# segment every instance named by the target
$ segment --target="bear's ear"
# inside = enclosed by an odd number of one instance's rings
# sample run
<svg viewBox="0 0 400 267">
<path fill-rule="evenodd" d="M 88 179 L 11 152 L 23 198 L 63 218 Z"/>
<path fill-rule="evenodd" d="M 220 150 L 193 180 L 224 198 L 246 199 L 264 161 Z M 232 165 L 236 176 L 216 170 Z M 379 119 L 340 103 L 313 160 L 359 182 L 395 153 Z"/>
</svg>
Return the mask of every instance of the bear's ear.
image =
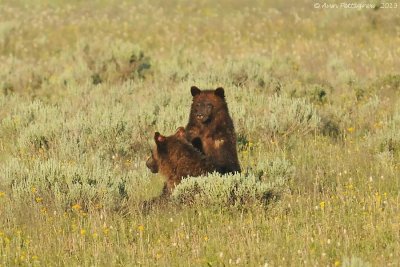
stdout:
<svg viewBox="0 0 400 267">
<path fill-rule="evenodd" d="M 160 134 L 159 132 L 155 132 L 154 139 L 157 145 L 163 144 L 165 142 L 166 138 L 166 137 Z"/>
<path fill-rule="evenodd" d="M 175 135 L 177 137 L 181 138 L 185 138 L 185 131 L 184 127 L 179 127 L 176 132 Z"/>
<path fill-rule="evenodd" d="M 222 87 L 218 87 L 214 92 L 214 94 L 222 98 L 226 97 L 225 96 L 224 93 L 224 89 Z"/>
<path fill-rule="evenodd" d="M 191 89 L 191 94 L 193 97 L 201 93 L 201 91 L 198 87 L 194 86 L 192 86 Z"/>
</svg>

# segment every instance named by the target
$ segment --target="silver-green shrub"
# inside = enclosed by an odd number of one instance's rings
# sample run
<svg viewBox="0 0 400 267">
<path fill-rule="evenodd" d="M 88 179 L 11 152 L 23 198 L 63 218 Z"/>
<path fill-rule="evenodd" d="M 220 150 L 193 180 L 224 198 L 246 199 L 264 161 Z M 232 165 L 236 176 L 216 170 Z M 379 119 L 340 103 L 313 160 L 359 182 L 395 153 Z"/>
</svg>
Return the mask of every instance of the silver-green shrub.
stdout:
<svg viewBox="0 0 400 267">
<path fill-rule="evenodd" d="M 154 64 L 148 55 L 144 53 L 138 45 L 134 43 L 104 36 L 99 37 L 95 36 L 81 38 L 74 46 L 64 48 L 54 55 L 49 59 L 39 59 L 35 61 L 31 59 L 22 60 L 11 55 L 4 56 L 0 63 L 0 68 L 1 88 L 4 93 L 25 91 L 31 93 L 29 95 L 45 97 L 56 99 L 60 97 L 68 87 L 81 85 L 88 81 L 95 85 L 108 82 L 119 84 L 126 81 L 144 79 L 151 76 L 153 65 Z M 110 44 L 104 47 L 104 43 Z"/>
<path fill-rule="evenodd" d="M 17 159 L 12 159 L 1 166 L 2 179 L 1 184 L 2 187 L 8 187 L 12 190 L 14 200 L 24 203 L 35 202 L 40 198 L 40 202 L 65 210 L 76 204 L 87 209 L 96 208 L 107 208 L 105 209 L 117 208 L 121 205 L 121 201 L 125 200 L 129 197 L 135 198 L 135 193 L 148 183 L 148 173 L 141 170 L 133 170 L 117 173 L 114 169 L 112 165 L 98 159 L 86 164 L 79 162 L 70 161 L 44 160 L 35 160 L 28 162 L 23 162 Z"/>
<path fill-rule="evenodd" d="M 396 111 L 393 117 L 381 122 L 376 124 L 376 132 L 368 134 L 366 138 L 368 147 L 375 153 L 381 157 L 385 155 L 386 159 L 388 156 L 397 158 L 400 157 L 400 111 Z"/>
<path fill-rule="evenodd" d="M 195 203 L 201 205 L 207 205 L 234 206 L 252 203 L 264 204 L 281 193 L 287 188 L 289 180 L 293 173 L 293 167 L 285 160 L 270 161 L 266 170 L 267 177 L 263 178 L 251 173 L 247 174 L 221 175 L 214 173 L 207 176 L 199 177 L 191 177 L 183 180 L 175 189 L 172 195 L 175 200 L 182 203 Z"/>
<path fill-rule="evenodd" d="M 295 173 L 295 169 L 293 165 L 287 160 L 283 158 L 276 158 L 270 160 L 264 161 L 260 161 L 258 165 L 257 164 L 257 168 L 263 170 L 263 172 L 265 176 L 266 177 L 262 180 L 270 181 L 274 181 L 275 185 L 284 185 L 287 181 L 293 177 Z"/>
<path fill-rule="evenodd" d="M 368 267 L 372 265 L 370 263 L 363 260 L 363 259 L 356 256 L 352 256 L 350 257 L 345 257 L 341 266 L 346 267 Z"/>
<path fill-rule="evenodd" d="M 273 95 L 275 96 L 270 97 L 266 106 L 267 106 L 260 122 L 264 127 L 265 130 L 273 136 L 280 136 L 287 137 L 292 135 L 300 137 L 317 129 L 320 119 L 313 105 L 305 99 L 299 98 L 293 99 L 283 96 Z"/>
</svg>

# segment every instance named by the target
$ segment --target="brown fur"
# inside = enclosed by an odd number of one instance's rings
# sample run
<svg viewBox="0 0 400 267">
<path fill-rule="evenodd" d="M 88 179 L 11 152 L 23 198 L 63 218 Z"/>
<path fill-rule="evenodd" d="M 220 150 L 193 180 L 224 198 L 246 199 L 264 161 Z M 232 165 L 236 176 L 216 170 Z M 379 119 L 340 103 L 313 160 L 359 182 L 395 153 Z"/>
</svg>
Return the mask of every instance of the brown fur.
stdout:
<svg viewBox="0 0 400 267">
<path fill-rule="evenodd" d="M 226 173 L 240 172 L 241 171 L 236 148 L 236 136 L 233 122 L 229 114 L 223 88 L 218 88 L 214 90 L 201 90 L 194 86 L 190 89 L 193 97 L 189 121 L 186 127 L 186 138 L 191 143 L 208 157 L 215 165 L 217 171 L 223 174 Z"/>
<path fill-rule="evenodd" d="M 214 165 L 200 152 L 187 141 L 185 137 L 185 131 L 183 127 L 180 127 L 174 135 L 166 137 L 156 132 L 154 138 L 156 146 L 146 163 L 147 167 L 154 173 L 160 172 L 166 179 L 166 183 L 164 187 L 163 194 L 170 194 L 176 186 L 180 183 L 182 179 L 188 176 L 199 176 L 215 170 Z"/>
</svg>

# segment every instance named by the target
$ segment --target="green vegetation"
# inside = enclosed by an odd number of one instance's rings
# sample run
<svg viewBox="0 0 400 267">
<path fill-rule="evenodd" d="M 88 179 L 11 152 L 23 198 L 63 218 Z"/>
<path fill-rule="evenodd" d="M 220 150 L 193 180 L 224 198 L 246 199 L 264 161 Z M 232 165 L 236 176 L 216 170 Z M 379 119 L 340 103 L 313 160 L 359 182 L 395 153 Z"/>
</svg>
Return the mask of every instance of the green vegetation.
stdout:
<svg viewBox="0 0 400 267">
<path fill-rule="evenodd" d="M 2 0 L 0 9 L 0 266 L 354 266 L 400 266 L 400 49 L 400 14 L 397 9 L 315 9 L 311 1 L 179 1 L 120 1 Z M 208 177 L 190 178 L 177 187 L 170 204 L 142 213 L 141 203 L 158 195 L 162 188 L 163 178 L 150 172 L 145 166 L 155 130 L 169 135 L 187 123 L 191 101 L 190 88 L 193 84 L 203 88 L 225 87 L 229 107 L 238 135 L 238 147 L 243 173 L 221 177 L 212 173 Z"/>
</svg>

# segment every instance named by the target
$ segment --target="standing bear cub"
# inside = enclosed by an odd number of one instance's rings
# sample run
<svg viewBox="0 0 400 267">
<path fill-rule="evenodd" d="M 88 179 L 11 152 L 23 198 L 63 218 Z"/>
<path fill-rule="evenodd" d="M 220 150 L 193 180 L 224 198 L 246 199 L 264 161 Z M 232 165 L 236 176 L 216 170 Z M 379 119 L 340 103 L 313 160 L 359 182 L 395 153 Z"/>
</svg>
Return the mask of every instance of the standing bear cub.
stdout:
<svg viewBox="0 0 400 267">
<path fill-rule="evenodd" d="M 171 194 L 176 185 L 180 183 L 182 179 L 188 176 L 192 176 L 194 177 L 206 174 L 215 170 L 215 167 L 210 160 L 187 141 L 185 137 L 185 130 L 183 127 L 179 127 L 174 135 L 166 137 L 157 132 L 155 133 L 154 138 L 156 145 L 155 149 L 152 151 L 152 155 L 147 159 L 146 166 L 154 173 L 161 173 L 166 179 L 162 195 L 164 196 Z"/>
<path fill-rule="evenodd" d="M 239 172 L 241 171 L 237 153 L 236 142 L 236 136 L 233 122 L 229 114 L 227 103 L 226 104 L 224 89 L 220 87 L 214 90 L 201 90 L 195 86 L 191 86 L 191 92 L 193 99 L 190 114 L 189 121 L 186 127 L 186 139 L 191 143 L 208 158 L 215 164 L 216 171 L 222 174 L 229 173 Z"/>
</svg>

